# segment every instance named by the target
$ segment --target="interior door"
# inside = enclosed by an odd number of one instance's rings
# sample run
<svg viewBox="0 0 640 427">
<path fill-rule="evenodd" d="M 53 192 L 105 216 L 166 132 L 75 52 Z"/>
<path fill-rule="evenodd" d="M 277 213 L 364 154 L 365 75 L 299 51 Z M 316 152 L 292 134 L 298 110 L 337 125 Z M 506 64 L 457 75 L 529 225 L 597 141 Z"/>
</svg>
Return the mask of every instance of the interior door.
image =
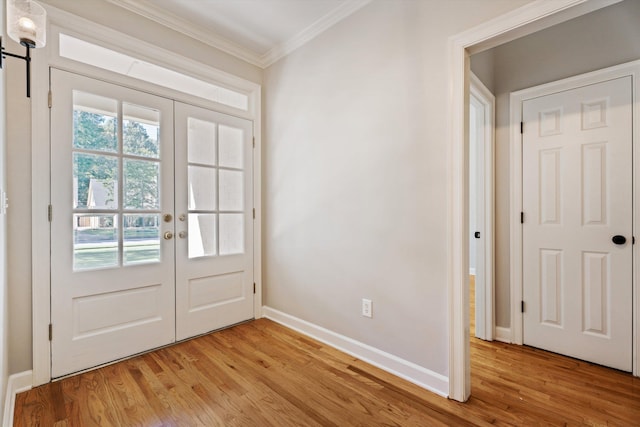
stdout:
<svg viewBox="0 0 640 427">
<path fill-rule="evenodd" d="M 175 312 L 173 216 L 174 198 L 173 103 L 169 100 L 52 68 L 51 75 L 53 102 L 51 110 L 52 211 L 51 224 L 51 302 L 53 331 L 52 348 L 52 376 L 57 377 L 170 343 L 175 340 Z"/>
<path fill-rule="evenodd" d="M 469 212 L 470 248 L 469 261 L 475 272 L 474 282 L 475 286 L 475 336 L 484 340 L 491 334 L 487 331 L 485 306 L 484 302 L 486 290 L 485 275 L 485 241 L 487 237 L 485 227 L 485 164 L 485 125 L 486 121 L 484 104 L 470 93 L 469 126 Z"/>
<path fill-rule="evenodd" d="M 176 211 L 178 215 L 176 250 L 176 298 L 177 340 L 183 339 L 253 318 L 254 314 L 253 295 L 253 172 L 252 122 L 193 106 L 175 102 L 176 153 Z"/>
<path fill-rule="evenodd" d="M 529 100 L 523 103 L 524 132 L 523 139 L 523 202 L 524 206 L 523 247 L 524 343 L 530 345 L 627 371 L 632 369 L 632 78 L 624 77 Z"/>
</svg>

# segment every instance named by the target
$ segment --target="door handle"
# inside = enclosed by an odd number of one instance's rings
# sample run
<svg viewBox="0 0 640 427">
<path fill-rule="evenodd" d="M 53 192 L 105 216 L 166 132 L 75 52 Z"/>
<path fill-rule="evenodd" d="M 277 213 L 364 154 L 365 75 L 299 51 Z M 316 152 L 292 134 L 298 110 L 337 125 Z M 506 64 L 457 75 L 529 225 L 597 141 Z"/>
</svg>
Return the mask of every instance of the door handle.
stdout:
<svg viewBox="0 0 640 427">
<path fill-rule="evenodd" d="M 168 232 L 165 232 L 163 236 L 165 240 L 169 240 L 173 238 L 173 233 L 170 231 L 166 231 Z"/>
<path fill-rule="evenodd" d="M 181 231 L 178 233 L 178 237 L 183 239 L 187 237 L 187 232 L 185 231 Z"/>
<path fill-rule="evenodd" d="M 616 235 L 612 237 L 612 242 L 617 245 L 622 245 L 626 243 L 626 239 L 624 236 L 620 235 Z"/>
<path fill-rule="evenodd" d="M 480 237 L 480 233 L 481 232 L 477 231 L 474 233 L 474 237 L 477 239 L 481 238 Z"/>
<path fill-rule="evenodd" d="M 171 214 L 166 214 L 162 216 L 164 217 L 163 218 L 164 222 L 171 222 L 173 218 Z"/>
</svg>

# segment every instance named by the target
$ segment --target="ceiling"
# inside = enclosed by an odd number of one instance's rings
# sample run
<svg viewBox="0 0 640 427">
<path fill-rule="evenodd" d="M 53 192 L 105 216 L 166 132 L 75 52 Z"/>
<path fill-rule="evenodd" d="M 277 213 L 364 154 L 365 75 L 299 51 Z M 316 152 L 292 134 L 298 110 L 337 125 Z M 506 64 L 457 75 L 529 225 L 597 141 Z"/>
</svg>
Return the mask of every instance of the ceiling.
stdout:
<svg viewBox="0 0 640 427">
<path fill-rule="evenodd" d="M 371 0 L 106 0 L 148 18 L 263 68 L 278 60 L 368 3 Z"/>
</svg>

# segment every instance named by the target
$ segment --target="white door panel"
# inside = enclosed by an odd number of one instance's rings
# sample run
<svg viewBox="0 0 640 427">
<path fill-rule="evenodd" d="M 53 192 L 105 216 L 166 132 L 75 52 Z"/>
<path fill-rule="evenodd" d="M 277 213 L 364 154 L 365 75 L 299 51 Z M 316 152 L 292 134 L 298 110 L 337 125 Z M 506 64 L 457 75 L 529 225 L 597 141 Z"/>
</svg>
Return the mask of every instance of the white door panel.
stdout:
<svg viewBox="0 0 640 427">
<path fill-rule="evenodd" d="M 177 191 L 176 208 L 179 217 L 176 247 L 176 296 L 177 340 L 183 339 L 253 318 L 253 248 L 252 183 L 253 137 L 252 122 L 177 102 L 175 107 L 176 127 L 176 187 Z"/>
<path fill-rule="evenodd" d="M 625 77 L 525 101 L 523 105 L 524 132 L 523 139 L 523 210 L 525 214 L 523 229 L 523 293 L 526 309 L 524 315 L 524 343 L 549 350 L 627 371 L 631 371 L 632 341 L 632 131 L 631 77 Z M 611 238 L 616 235 L 626 236 L 626 244 L 615 244 Z"/>
<path fill-rule="evenodd" d="M 73 74 L 52 69 L 52 87 L 56 97 L 52 109 L 52 198 L 53 214 L 51 226 L 52 246 L 51 293 L 53 334 L 52 347 L 52 376 L 57 377 L 170 343 L 175 340 L 174 291 L 174 241 L 161 238 L 164 232 L 173 232 L 173 222 L 163 222 L 163 213 L 173 213 L 173 116 L 172 101 Z"/>
</svg>

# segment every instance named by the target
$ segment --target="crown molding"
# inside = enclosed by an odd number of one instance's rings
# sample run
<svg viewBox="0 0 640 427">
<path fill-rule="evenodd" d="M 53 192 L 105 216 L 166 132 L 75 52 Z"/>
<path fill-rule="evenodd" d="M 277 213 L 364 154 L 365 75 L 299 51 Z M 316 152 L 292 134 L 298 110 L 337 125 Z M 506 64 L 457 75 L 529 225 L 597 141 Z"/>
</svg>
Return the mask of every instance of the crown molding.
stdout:
<svg viewBox="0 0 640 427">
<path fill-rule="evenodd" d="M 298 33 L 288 40 L 281 44 L 274 47 L 261 57 L 261 61 L 264 69 L 310 41 L 328 29 L 360 9 L 373 0 L 348 0 L 325 15 L 303 30 Z"/>
<path fill-rule="evenodd" d="M 172 29 L 261 68 L 266 68 L 311 40 L 334 25 L 371 2 L 371 0 L 348 0 L 338 7 L 322 17 L 287 41 L 274 47 L 264 54 L 260 55 L 253 51 L 237 44 L 187 20 L 153 5 L 149 0 L 104 0 Z"/>
<path fill-rule="evenodd" d="M 174 30 L 236 57 L 259 67 L 264 68 L 260 55 L 229 40 L 203 28 L 195 25 L 191 22 L 176 15 L 161 9 L 146 0 L 105 0 L 108 2 L 123 8 Z"/>
</svg>

